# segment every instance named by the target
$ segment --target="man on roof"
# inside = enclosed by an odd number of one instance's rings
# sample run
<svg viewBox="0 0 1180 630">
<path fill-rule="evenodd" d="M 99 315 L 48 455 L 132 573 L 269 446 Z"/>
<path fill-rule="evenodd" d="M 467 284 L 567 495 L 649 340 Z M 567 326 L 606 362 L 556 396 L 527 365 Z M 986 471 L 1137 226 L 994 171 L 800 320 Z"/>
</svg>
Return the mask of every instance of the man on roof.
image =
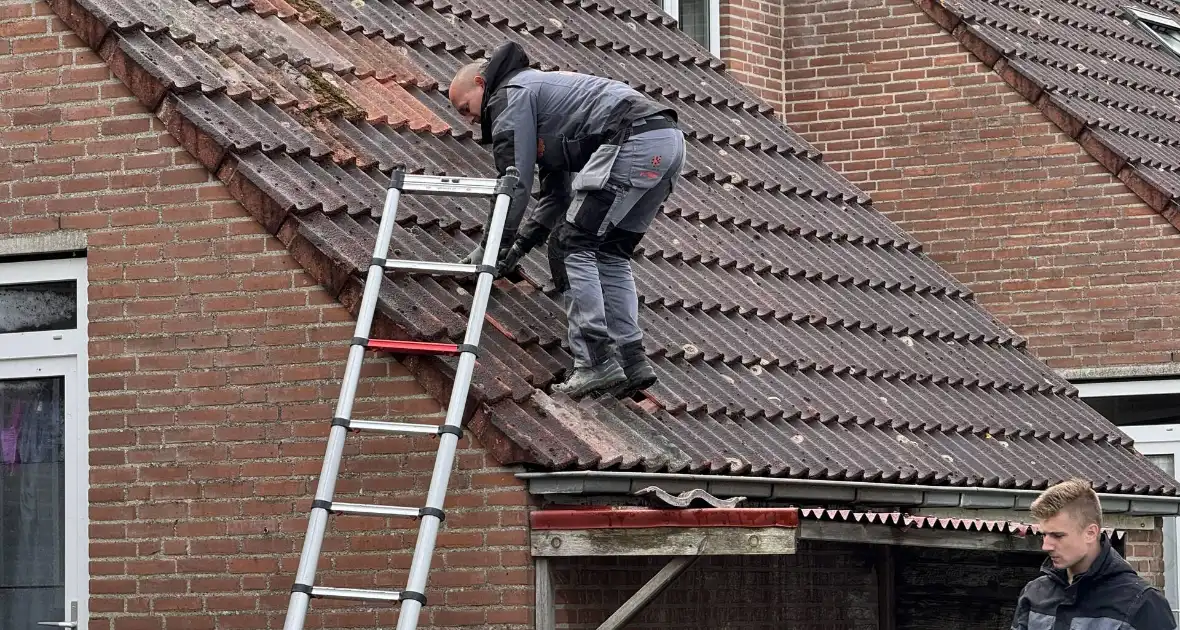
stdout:
<svg viewBox="0 0 1180 630">
<path fill-rule="evenodd" d="M 482 142 L 491 144 L 496 169 L 501 176 L 514 165 L 521 174 L 507 216 L 499 254 L 498 275 L 510 270 L 533 248 L 549 239 L 548 258 L 554 285 L 563 295 L 574 368 L 564 382 L 554 386 L 554 391 L 577 397 L 601 391 L 624 396 L 655 384 L 656 374 L 645 357 L 638 319 L 638 301 L 630 263 L 634 251 L 672 190 L 684 162 L 685 142 L 674 110 L 659 104 L 621 82 L 578 73 L 531 70 L 526 52 L 513 41 L 499 46 L 488 60 L 465 65 L 457 72 L 448 90 L 450 102 L 462 116 L 481 126 Z M 529 220 L 521 227 L 535 172 L 540 180 L 540 197 Z M 477 263 L 483 245 L 465 259 Z"/>
</svg>

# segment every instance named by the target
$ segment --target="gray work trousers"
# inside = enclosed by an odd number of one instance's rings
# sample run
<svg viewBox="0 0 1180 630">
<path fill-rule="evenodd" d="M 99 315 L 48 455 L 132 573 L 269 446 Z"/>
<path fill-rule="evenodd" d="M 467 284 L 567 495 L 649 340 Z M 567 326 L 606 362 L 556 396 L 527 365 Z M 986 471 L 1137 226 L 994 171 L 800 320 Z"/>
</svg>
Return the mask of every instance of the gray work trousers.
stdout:
<svg viewBox="0 0 1180 630">
<path fill-rule="evenodd" d="M 634 251 L 672 190 L 685 162 L 685 143 L 683 134 L 677 127 L 648 131 L 629 137 L 619 148 L 604 186 L 595 190 L 580 189 L 577 177 L 573 186 L 574 196 L 564 221 L 559 226 L 549 248 L 550 267 L 557 287 L 563 295 L 567 317 L 568 339 L 576 368 L 596 366 L 613 357 L 618 347 L 641 342 L 643 337 L 638 320 L 638 300 L 630 262 Z"/>
</svg>

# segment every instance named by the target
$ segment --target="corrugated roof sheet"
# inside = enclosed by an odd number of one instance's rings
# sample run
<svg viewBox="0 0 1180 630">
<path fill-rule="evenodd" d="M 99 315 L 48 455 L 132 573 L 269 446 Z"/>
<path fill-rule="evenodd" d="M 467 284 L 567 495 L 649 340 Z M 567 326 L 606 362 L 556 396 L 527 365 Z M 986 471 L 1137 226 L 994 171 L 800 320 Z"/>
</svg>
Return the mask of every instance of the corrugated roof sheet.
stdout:
<svg viewBox="0 0 1180 630">
<path fill-rule="evenodd" d="M 901 483 L 1040 487 L 1071 475 L 1086 475 L 1103 491 L 1175 494 L 1176 486 L 1129 447 L 1127 437 L 1077 399 L 1070 386 L 1023 350 L 1024 342 L 975 303 L 967 289 L 925 257 L 917 243 L 872 208 L 867 195 L 819 161 L 817 154 L 647 0 L 403 0 L 387 2 L 356 0 L 51 0 L 60 17 L 85 32 L 119 78 L 164 120 L 168 128 L 329 289 L 349 305 L 369 256 L 390 169 L 400 166 L 417 173 L 492 176 L 491 159 L 472 128 L 452 112 L 442 91 L 455 69 L 509 38 L 521 42 L 542 69 L 561 68 L 617 78 L 678 109 L 690 138 L 689 167 L 643 245 L 635 265 L 650 356 L 661 378 L 643 403 L 605 399 L 576 401 L 543 393 L 569 365 L 561 309 L 552 293 L 543 252 L 533 252 L 522 264 L 524 281 L 495 284 L 472 394 L 487 413 L 486 426 L 514 446 L 503 452 L 533 466 L 772 475 Z M 1134 77 L 1141 82 L 1159 55 L 1111 16 L 1075 7 L 1062 19 L 1010 25 L 1048 7 L 970 0 L 996 42 L 1035 37 L 1037 59 L 1018 59 L 1043 70 L 1046 81 L 1071 70 L 1044 64 L 1054 38 L 1111 37 L 1108 49 L 1078 50 L 1068 60 L 1139 58 Z M 479 240 L 487 201 L 407 196 L 399 213 L 392 257 L 455 260 Z M 452 279 L 398 275 L 381 287 L 380 325 L 421 340 L 459 339 L 470 287 Z M 1159 114 L 1168 96 L 1112 83 L 1103 97 L 1069 96 L 1071 107 L 1095 118 L 1094 104 L 1127 104 L 1101 130 L 1150 141 L 1123 130 L 1148 119 L 1156 137 L 1175 137 L 1176 118 Z M 453 358 L 408 361 L 412 369 L 453 375 Z M 1126 142 L 1127 157 L 1141 157 L 1142 144 Z"/>
<path fill-rule="evenodd" d="M 1180 228 L 1180 213 L 1176 204 L 1180 161 L 1180 58 L 1154 36 L 1129 9 L 1133 8 L 1180 20 L 1180 5 L 1162 0 L 1123 3 L 1111 0 L 950 0 L 919 3 L 945 29 L 965 28 L 954 31 L 965 47 L 994 67 L 1027 98 L 1174 225 Z"/>
</svg>

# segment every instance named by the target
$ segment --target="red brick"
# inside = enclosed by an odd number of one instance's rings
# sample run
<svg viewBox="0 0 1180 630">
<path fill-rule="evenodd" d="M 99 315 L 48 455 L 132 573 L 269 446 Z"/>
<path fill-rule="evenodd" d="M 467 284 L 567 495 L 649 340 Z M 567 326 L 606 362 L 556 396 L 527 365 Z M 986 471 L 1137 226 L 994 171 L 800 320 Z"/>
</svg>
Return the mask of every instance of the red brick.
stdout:
<svg viewBox="0 0 1180 630">
<path fill-rule="evenodd" d="M 122 166 L 122 159 L 118 157 L 96 157 L 78 160 L 73 161 L 74 173 L 93 173 L 119 170 Z"/>
<path fill-rule="evenodd" d="M 48 104 L 48 93 L 44 91 L 32 91 L 28 92 L 11 92 L 0 95 L 0 107 L 7 109 L 14 109 L 44 105 Z"/>
<path fill-rule="evenodd" d="M 28 20 L 22 20 L 0 23 L 0 37 L 14 37 L 24 35 L 40 34 L 48 32 L 48 20 L 41 20 L 32 19 Z"/>
<path fill-rule="evenodd" d="M 33 129 L 0 131 L 0 144 L 9 144 L 13 145 L 22 144 L 27 144 L 37 142 L 45 142 L 49 137 L 49 130 L 42 128 Z"/>
<path fill-rule="evenodd" d="M 203 167 L 197 167 L 190 168 L 166 170 L 161 172 L 160 177 L 161 184 L 168 186 L 180 184 L 188 184 L 206 182 L 210 177 L 209 172 Z"/>
<path fill-rule="evenodd" d="M 28 125 L 37 125 L 51 123 L 56 123 L 62 121 L 62 111 L 58 108 L 44 108 L 38 109 L 16 111 L 12 113 L 12 124 L 17 126 Z"/>
<path fill-rule="evenodd" d="M 54 141 L 71 140 L 80 140 L 96 137 L 98 130 L 98 125 L 93 123 L 83 123 L 85 124 L 63 125 L 54 127 L 50 132 L 50 139 Z"/>
<path fill-rule="evenodd" d="M 88 192 L 105 189 L 107 182 L 106 177 L 100 176 L 96 177 L 74 177 L 64 181 L 61 184 L 61 193 L 69 193 Z"/>
<path fill-rule="evenodd" d="M 72 83 L 87 83 L 108 80 L 111 74 L 106 64 L 89 66 L 81 65 L 75 65 L 64 70 L 62 74 L 62 81 L 67 84 Z"/>
</svg>

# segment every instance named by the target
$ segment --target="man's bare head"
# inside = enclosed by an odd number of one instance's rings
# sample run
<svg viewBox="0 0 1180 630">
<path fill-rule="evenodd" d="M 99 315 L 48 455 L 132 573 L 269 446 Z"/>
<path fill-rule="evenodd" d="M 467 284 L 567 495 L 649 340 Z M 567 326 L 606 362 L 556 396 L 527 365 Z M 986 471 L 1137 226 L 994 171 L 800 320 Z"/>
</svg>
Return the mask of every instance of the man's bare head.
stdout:
<svg viewBox="0 0 1180 630">
<path fill-rule="evenodd" d="M 1068 569 L 1073 574 L 1084 572 L 1099 552 L 1099 539 L 1102 523 L 1102 511 L 1099 499 L 1089 483 L 1080 479 L 1071 479 L 1051 487 L 1043 492 L 1030 506 L 1030 513 L 1038 521 L 1044 537 L 1043 548 L 1048 553 L 1055 567 Z"/>
<path fill-rule="evenodd" d="M 486 82 L 481 73 L 488 64 L 485 60 L 468 64 L 460 68 L 454 76 L 448 89 L 449 100 L 461 116 L 465 117 L 474 124 L 478 124 L 480 120 L 481 109 Z"/>
</svg>

